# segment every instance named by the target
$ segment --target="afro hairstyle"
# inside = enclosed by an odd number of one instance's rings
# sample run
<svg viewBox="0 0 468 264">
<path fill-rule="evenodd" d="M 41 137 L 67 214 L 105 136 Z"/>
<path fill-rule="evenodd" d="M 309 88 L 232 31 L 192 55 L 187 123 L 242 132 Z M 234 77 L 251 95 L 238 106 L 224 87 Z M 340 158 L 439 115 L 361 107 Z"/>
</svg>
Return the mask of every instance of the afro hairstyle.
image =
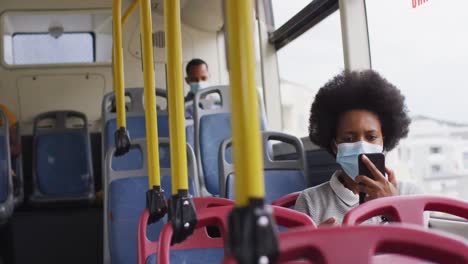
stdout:
<svg viewBox="0 0 468 264">
<path fill-rule="evenodd" d="M 367 110 L 377 115 L 381 124 L 384 141 L 384 150 L 389 151 L 396 147 L 400 139 L 405 138 L 408 134 L 411 121 L 408 115 L 408 111 L 405 104 L 405 99 L 399 89 L 385 79 L 379 74 L 372 70 L 366 70 L 364 71 L 345 71 L 336 76 L 325 84 L 317 93 L 311 107 L 309 121 L 309 138 L 315 144 L 325 149 L 329 152 L 334 155 L 331 145 L 336 136 L 337 122 L 341 115 L 346 112 L 354 110 Z"/>
</svg>

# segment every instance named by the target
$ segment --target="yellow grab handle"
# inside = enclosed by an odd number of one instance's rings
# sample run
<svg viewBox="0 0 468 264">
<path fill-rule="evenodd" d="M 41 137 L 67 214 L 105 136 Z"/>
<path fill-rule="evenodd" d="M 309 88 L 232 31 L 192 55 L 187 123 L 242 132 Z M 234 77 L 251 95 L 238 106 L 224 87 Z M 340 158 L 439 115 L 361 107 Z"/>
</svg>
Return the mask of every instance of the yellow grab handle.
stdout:
<svg viewBox="0 0 468 264">
<path fill-rule="evenodd" d="M 113 0 L 113 41 L 114 41 L 113 45 L 114 49 L 113 56 L 113 66 L 115 70 L 113 70 L 114 78 L 114 87 L 116 100 L 117 122 L 117 129 L 122 127 L 126 128 L 125 105 L 124 76 L 123 60 L 122 37 L 121 10 L 121 0 Z"/>
<path fill-rule="evenodd" d="M 125 12 L 123 16 L 121 21 L 122 25 L 125 25 L 128 20 L 130 16 L 134 11 L 139 4 L 140 0 L 134 0 L 132 3 Z"/>
<path fill-rule="evenodd" d="M 115 48 L 115 44 L 113 44 L 112 49 L 112 70 L 113 86 L 113 90 L 115 94 L 116 88 L 115 86 L 117 82 L 116 78 L 117 78 L 116 68 L 117 69 L 115 65 L 115 57 L 116 57 L 115 53 L 116 49 Z"/>
<path fill-rule="evenodd" d="M 226 0 L 226 8 L 228 36 L 228 53 L 229 57 L 232 115 L 234 166 L 236 174 L 235 183 L 236 204 L 239 206 L 247 206 L 250 198 L 264 198 L 263 164 L 261 146 L 260 122 L 256 89 L 255 72 L 255 60 L 253 34 L 253 0 Z"/>
<path fill-rule="evenodd" d="M 149 186 L 150 190 L 154 186 L 160 186 L 159 148 L 157 128 L 156 100 L 155 89 L 154 65 L 153 58 L 152 33 L 151 4 L 151 0 L 140 0 L 140 19 L 142 39 L 142 55 L 143 63 L 144 85 L 145 112 L 147 143 L 147 147 L 149 182 Z"/>
<path fill-rule="evenodd" d="M 167 71 L 169 119 L 170 133 L 170 151 L 172 179 L 172 194 L 177 194 L 179 190 L 188 190 L 187 159 L 185 125 L 185 108 L 183 91 L 182 58 L 181 32 L 180 13 L 180 0 L 164 0 L 164 11 L 166 46 Z"/>
<path fill-rule="evenodd" d="M 124 15 L 121 20 L 122 26 L 123 27 L 126 23 L 127 22 L 129 17 L 134 11 L 139 4 L 139 0 L 134 0 L 134 1 L 129 7 L 124 14 Z M 115 51 L 115 45 L 113 45 L 112 48 L 112 66 L 113 82 L 114 84 L 117 83 L 116 79 L 115 79 L 117 75 L 115 72 L 116 68 L 114 65 Z M 114 86 L 114 91 L 116 90 Z"/>
</svg>

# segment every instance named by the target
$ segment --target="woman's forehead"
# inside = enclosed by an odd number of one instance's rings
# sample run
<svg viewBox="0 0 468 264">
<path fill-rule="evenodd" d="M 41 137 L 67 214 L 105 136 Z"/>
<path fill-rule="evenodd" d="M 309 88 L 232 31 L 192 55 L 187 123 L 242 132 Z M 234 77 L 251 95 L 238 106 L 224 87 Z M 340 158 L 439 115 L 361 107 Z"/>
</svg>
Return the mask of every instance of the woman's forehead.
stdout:
<svg viewBox="0 0 468 264">
<path fill-rule="evenodd" d="M 381 131 L 381 124 L 379 119 L 377 115 L 371 111 L 365 110 L 352 110 L 343 113 L 337 120 L 337 132 L 345 133 L 348 132 L 354 132 L 359 131 L 363 132 L 372 131 Z"/>
</svg>

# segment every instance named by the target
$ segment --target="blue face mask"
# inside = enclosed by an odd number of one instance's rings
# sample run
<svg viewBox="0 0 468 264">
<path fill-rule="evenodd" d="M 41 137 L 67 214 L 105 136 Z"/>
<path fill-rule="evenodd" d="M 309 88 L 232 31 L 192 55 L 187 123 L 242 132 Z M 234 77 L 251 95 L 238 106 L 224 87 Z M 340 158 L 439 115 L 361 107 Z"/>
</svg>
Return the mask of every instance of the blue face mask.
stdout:
<svg viewBox="0 0 468 264">
<path fill-rule="evenodd" d="M 357 141 L 359 142 L 347 143 L 342 143 L 337 145 L 337 154 L 336 159 L 337 163 L 341 165 L 342 168 L 347 175 L 354 180 L 358 176 L 359 172 L 359 166 L 358 159 L 360 154 L 381 153 L 383 152 L 383 145 L 372 144 L 364 141 Z"/>
<path fill-rule="evenodd" d="M 191 82 L 190 84 L 189 82 L 190 90 L 193 93 L 199 92 L 198 91 L 203 89 L 207 87 L 208 87 L 208 86 L 207 82 Z"/>
</svg>

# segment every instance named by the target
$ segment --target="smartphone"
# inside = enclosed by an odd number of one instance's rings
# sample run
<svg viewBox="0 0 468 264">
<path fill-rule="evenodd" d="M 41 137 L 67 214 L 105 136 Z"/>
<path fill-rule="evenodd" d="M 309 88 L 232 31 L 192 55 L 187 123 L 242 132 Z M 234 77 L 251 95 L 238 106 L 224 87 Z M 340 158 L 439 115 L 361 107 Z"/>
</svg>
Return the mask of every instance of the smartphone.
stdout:
<svg viewBox="0 0 468 264">
<path fill-rule="evenodd" d="M 368 177 L 372 179 L 374 179 L 373 175 L 362 160 L 362 156 L 365 155 L 376 167 L 382 174 L 385 178 L 385 157 L 383 153 L 371 153 L 369 154 L 360 154 L 358 160 L 359 175 L 367 176 Z M 361 204 L 365 202 L 366 193 L 359 193 L 359 203 Z"/>
<path fill-rule="evenodd" d="M 385 157 L 383 153 L 371 153 L 369 154 L 360 154 L 359 157 L 358 161 L 359 175 L 363 175 L 368 177 L 374 179 L 373 175 L 372 174 L 365 164 L 362 159 L 362 156 L 365 155 L 376 167 L 385 177 Z"/>
</svg>

